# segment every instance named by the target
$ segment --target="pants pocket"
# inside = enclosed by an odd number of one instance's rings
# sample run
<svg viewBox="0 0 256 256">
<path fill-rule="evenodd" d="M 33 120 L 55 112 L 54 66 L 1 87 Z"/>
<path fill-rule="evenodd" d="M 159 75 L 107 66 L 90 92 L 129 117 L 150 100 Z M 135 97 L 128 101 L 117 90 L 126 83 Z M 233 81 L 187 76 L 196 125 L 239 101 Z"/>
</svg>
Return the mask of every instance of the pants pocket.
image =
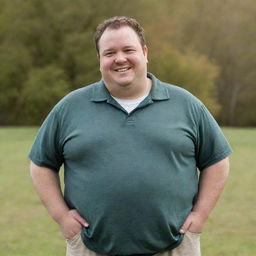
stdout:
<svg viewBox="0 0 256 256">
<path fill-rule="evenodd" d="M 187 233 L 194 236 L 200 236 L 202 234 L 199 232 L 194 232 L 188 231 L 185 233 Z"/>
<path fill-rule="evenodd" d="M 78 233 L 74 236 L 72 238 L 66 239 L 67 245 L 69 247 L 74 247 L 80 244 L 81 238 L 80 239 L 81 232 Z"/>
<path fill-rule="evenodd" d="M 183 240 L 180 245 L 176 248 L 170 251 L 170 254 L 167 256 L 201 256 L 200 241 L 200 233 L 194 233 L 189 231 L 188 230 L 184 236 Z"/>
</svg>

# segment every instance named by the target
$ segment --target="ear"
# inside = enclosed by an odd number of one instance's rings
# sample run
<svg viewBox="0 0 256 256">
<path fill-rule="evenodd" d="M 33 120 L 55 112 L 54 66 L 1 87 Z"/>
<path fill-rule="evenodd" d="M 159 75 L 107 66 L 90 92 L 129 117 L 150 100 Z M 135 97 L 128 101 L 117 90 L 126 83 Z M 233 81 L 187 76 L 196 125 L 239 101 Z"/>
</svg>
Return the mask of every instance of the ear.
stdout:
<svg viewBox="0 0 256 256">
<path fill-rule="evenodd" d="M 148 48 L 145 44 L 143 47 L 143 54 L 145 55 L 146 59 L 146 63 L 148 63 L 148 57 L 147 59 L 148 53 Z"/>
<path fill-rule="evenodd" d="M 96 55 L 99 62 L 99 71 L 101 72 L 100 58 L 100 53 L 99 55 L 98 51 Z"/>
</svg>

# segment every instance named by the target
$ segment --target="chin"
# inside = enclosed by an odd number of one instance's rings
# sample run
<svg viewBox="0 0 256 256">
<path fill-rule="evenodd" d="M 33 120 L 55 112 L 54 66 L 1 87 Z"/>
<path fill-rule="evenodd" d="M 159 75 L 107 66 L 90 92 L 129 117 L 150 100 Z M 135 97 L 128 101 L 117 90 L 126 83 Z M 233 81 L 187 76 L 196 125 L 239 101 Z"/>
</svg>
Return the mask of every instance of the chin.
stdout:
<svg viewBox="0 0 256 256">
<path fill-rule="evenodd" d="M 116 82 L 116 85 L 120 87 L 127 87 L 133 83 L 130 81 L 128 82 Z"/>
<path fill-rule="evenodd" d="M 121 80 L 118 79 L 112 82 L 116 83 L 115 84 L 121 87 L 125 87 L 130 85 L 131 83 L 132 85 L 133 79 L 122 79 L 124 80 L 120 79 Z"/>
</svg>

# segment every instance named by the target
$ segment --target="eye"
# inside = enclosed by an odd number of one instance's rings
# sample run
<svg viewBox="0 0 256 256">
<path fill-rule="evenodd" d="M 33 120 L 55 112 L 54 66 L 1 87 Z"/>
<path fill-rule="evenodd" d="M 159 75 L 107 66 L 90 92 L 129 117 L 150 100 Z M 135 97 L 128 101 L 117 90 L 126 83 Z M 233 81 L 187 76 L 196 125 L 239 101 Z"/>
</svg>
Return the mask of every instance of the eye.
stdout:
<svg viewBox="0 0 256 256">
<path fill-rule="evenodd" d="M 113 56 L 114 52 L 113 51 L 108 51 L 110 52 L 106 52 L 104 55 L 104 56 L 109 57 Z"/>
<path fill-rule="evenodd" d="M 132 53 L 136 50 L 129 48 L 124 51 L 127 53 Z"/>
</svg>

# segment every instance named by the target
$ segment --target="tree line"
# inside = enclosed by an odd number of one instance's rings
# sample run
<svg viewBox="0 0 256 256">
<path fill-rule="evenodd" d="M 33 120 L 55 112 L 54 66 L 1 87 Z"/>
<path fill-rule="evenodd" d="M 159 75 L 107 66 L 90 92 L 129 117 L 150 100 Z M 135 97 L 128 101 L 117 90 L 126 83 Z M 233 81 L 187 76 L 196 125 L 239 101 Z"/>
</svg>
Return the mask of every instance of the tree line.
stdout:
<svg viewBox="0 0 256 256">
<path fill-rule="evenodd" d="M 144 27 L 149 48 L 149 71 L 158 76 L 161 80 L 184 87 L 203 101 L 217 119 L 221 125 L 240 126 L 256 126 L 256 105 L 255 65 L 254 50 L 256 31 L 256 3 L 252 0 L 237 1 L 217 0 L 193 0 L 189 1 L 151 0 L 124 1 L 104 0 L 100 1 L 90 0 L 23 0 L 0 0 L 0 125 L 39 125 L 57 101 L 69 92 L 76 89 L 87 85 L 100 79 L 99 65 L 93 39 L 96 26 L 106 18 L 117 15 L 126 15 L 136 18 Z"/>
</svg>

